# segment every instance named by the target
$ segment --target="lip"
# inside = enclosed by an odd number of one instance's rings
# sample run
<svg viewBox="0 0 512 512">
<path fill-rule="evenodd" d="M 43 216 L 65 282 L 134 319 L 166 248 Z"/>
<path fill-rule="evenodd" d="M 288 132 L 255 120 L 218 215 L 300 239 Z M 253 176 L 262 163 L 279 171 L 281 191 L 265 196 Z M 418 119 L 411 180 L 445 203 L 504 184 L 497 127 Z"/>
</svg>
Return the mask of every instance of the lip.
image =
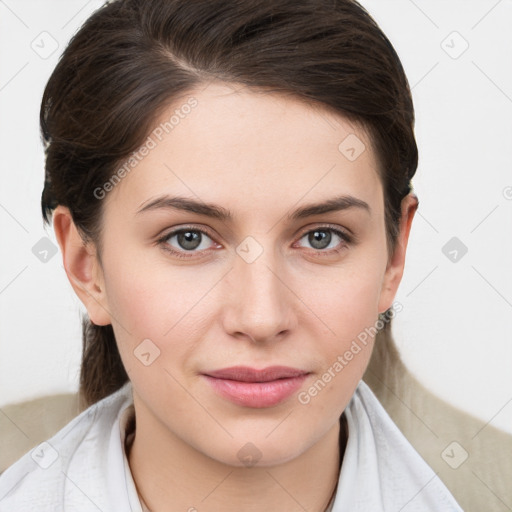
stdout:
<svg viewBox="0 0 512 512">
<path fill-rule="evenodd" d="M 309 372 L 295 368 L 283 366 L 272 366 L 260 370 L 242 366 L 238 366 L 212 371 L 202 374 L 207 381 L 217 393 L 236 404 L 243 406 L 255 408 L 262 408 L 274 406 L 284 401 L 301 387 Z"/>
</svg>

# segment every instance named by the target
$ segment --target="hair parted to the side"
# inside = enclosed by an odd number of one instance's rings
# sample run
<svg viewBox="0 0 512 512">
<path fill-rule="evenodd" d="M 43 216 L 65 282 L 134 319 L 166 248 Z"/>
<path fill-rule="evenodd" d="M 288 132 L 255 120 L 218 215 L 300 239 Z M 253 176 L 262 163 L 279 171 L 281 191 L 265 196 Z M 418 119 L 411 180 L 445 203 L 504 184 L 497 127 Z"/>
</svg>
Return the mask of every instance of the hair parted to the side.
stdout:
<svg viewBox="0 0 512 512">
<path fill-rule="evenodd" d="M 216 80 L 283 93 L 311 103 L 319 104 L 361 126 L 369 133 L 379 164 L 379 171 L 384 191 L 388 253 L 392 254 L 398 234 L 402 200 L 411 190 L 410 180 L 416 172 L 418 155 L 414 134 L 414 113 L 410 89 L 400 61 L 392 45 L 366 10 L 353 0 L 115 0 L 98 9 L 73 37 L 60 59 L 45 88 L 40 111 L 40 123 L 46 158 L 44 187 L 41 204 L 44 221 L 49 223 L 54 207 L 63 205 L 69 208 L 74 222 L 85 241 L 95 242 L 101 258 L 101 236 L 102 202 L 94 194 L 94 190 L 106 183 L 126 158 L 140 147 L 151 131 L 156 118 L 169 103 L 201 84 Z M 83 407 L 89 406 L 117 389 L 129 379 L 121 362 L 112 326 L 95 326 L 86 318 L 84 328 L 80 391 Z"/>
</svg>

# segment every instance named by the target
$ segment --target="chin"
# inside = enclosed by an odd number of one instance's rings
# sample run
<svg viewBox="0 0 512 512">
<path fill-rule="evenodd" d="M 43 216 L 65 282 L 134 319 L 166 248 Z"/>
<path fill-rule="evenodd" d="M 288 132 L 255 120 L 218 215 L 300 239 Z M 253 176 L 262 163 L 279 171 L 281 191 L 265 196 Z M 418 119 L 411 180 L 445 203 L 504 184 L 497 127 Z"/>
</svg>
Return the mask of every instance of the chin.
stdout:
<svg viewBox="0 0 512 512">
<path fill-rule="evenodd" d="M 204 454 L 225 465 L 241 468 L 264 467 L 272 467 L 284 464 L 300 456 L 309 446 L 306 439 L 294 439 L 293 436 L 276 436 L 275 439 L 265 438 L 266 433 L 256 438 L 249 436 L 238 436 L 229 442 L 228 446 L 222 446 L 217 445 L 217 450 L 213 453 L 209 450 Z M 311 441 L 311 446 L 315 443 Z"/>
</svg>

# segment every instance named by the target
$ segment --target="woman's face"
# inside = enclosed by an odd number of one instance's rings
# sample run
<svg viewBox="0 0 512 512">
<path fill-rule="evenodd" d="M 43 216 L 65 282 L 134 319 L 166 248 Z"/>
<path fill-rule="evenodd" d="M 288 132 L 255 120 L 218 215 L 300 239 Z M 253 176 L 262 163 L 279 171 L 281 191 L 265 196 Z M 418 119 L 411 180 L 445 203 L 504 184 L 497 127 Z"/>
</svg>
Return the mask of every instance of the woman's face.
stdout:
<svg viewBox="0 0 512 512">
<path fill-rule="evenodd" d="M 382 312 L 392 305 L 398 280 L 390 277 L 387 258 L 383 189 L 377 173 L 377 163 L 366 134 L 343 119 L 289 97 L 215 83 L 189 93 L 162 114 L 144 148 L 139 151 L 140 160 L 104 198 L 102 265 L 98 273 L 101 309 L 91 305 L 89 311 L 94 323 L 112 323 L 123 362 L 133 384 L 137 421 L 159 434 L 180 441 L 220 462 L 241 466 L 251 459 L 259 459 L 259 465 L 270 465 L 294 459 L 335 428 L 368 363 L 374 341 L 368 333 Z M 281 372 L 255 375 L 239 373 L 212 376 L 216 371 L 239 366 L 260 370 L 280 365 L 297 370 L 298 377 Z M 269 383 L 232 382 L 240 378 Z"/>
</svg>

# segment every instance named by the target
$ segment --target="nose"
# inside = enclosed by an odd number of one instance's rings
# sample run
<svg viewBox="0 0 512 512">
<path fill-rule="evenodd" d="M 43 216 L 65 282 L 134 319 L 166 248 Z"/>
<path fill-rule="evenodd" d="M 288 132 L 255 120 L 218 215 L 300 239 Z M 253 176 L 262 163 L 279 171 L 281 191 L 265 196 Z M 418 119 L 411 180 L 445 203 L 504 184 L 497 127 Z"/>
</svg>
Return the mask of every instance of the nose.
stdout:
<svg viewBox="0 0 512 512">
<path fill-rule="evenodd" d="M 249 263 L 240 257 L 236 256 L 233 270 L 226 276 L 225 291 L 227 298 L 227 306 L 224 310 L 224 327 L 227 333 L 239 339 L 247 339 L 257 343 L 270 343 L 281 339 L 294 329 L 296 318 L 294 311 L 294 299 L 297 300 L 287 281 L 283 265 L 278 265 L 276 259 L 270 256 L 270 252 L 266 251 L 255 261 Z"/>
</svg>

